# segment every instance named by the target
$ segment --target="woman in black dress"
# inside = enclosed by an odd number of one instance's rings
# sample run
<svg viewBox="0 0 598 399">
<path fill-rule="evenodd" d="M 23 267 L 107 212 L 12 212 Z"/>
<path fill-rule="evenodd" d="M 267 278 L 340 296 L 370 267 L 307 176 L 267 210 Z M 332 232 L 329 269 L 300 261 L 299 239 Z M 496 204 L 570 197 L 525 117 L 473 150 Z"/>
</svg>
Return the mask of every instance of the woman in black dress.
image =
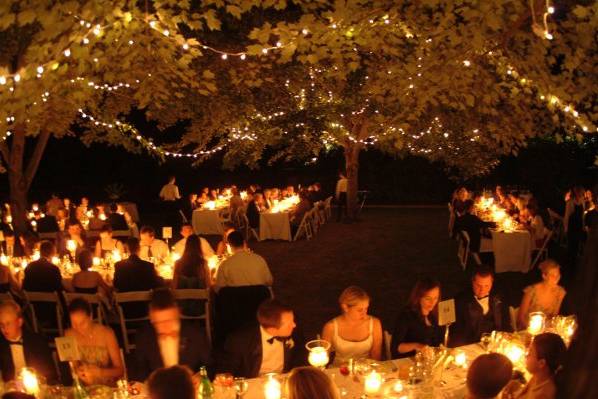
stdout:
<svg viewBox="0 0 598 399">
<path fill-rule="evenodd" d="M 418 281 L 411 292 L 408 305 L 399 315 L 397 319 L 392 337 L 391 350 L 393 358 L 402 358 L 415 355 L 416 351 L 422 350 L 427 346 L 437 346 L 441 344 L 444 333 L 444 327 L 438 326 L 437 306 L 440 296 L 440 282 L 429 278 Z"/>
</svg>

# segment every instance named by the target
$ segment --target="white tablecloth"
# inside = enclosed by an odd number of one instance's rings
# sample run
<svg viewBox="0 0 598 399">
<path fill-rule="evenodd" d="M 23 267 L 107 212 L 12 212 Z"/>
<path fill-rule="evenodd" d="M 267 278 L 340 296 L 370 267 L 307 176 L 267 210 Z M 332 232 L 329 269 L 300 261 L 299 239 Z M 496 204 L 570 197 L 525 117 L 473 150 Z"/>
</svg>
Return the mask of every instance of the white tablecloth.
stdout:
<svg viewBox="0 0 598 399">
<path fill-rule="evenodd" d="M 508 272 L 521 272 L 525 273 L 529 271 L 531 260 L 532 241 L 530 233 L 524 230 L 522 231 L 504 232 L 491 230 L 492 239 L 483 238 L 481 244 L 480 252 L 493 252 L 495 261 L 495 273 Z"/>
<path fill-rule="evenodd" d="M 272 213 L 264 212 L 260 214 L 259 232 L 260 240 L 271 239 L 284 240 L 291 241 L 291 233 L 289 216 L 289 212 Z"/>
<path fill-rule="evenodd" d="M 444 370 L 437 383 L 433 384 L 421 384 L 409 386 L 406 381 L 402 381 L 405 389 L 402 393 L 392 394 L 392 388 L 398 380 L 398 369 L 407 367 L 412 363 L 412 359 L 397 359 L 387 368 L 395 370 L 385 375 L 386 382 L 382 385 L 387 394 L 380 394 L 379 398 L 399 398 L 411 390 L 413 395 L 408 397 L 436 399 L 441 398 L 460 399 L 465 398 L 466 392 L 465 382 L 466 378 L 466 369 L 452 366 L 448 369 Z M 364 393 L 364 377 L 360 376 L 357 381 L 349 376 L 343 376 L 337 368 L 325 370 L 340 390 L 343 399 L 359 399 Z M 266 378 L 249 379 L 249 389 L 243 399 L 264 399 L 264 384 Z M 479 355 L 484 353 L 479 344 L 474 344 L 457 348 L 464 351 L 467 358 L 468 365 Z M 234 398 L 234 394 L 231 390 L 227 391 L 218 386 L 216 399 Z"/>
<path fill-rule="evenodd" d="M 220 214 L 221 210 L 194 210 L 192 216 L 192 225 L 195 233 L 202 235 L 221 235 L 223 232 L 223 230 L 220 218 Z"/>
</svg>

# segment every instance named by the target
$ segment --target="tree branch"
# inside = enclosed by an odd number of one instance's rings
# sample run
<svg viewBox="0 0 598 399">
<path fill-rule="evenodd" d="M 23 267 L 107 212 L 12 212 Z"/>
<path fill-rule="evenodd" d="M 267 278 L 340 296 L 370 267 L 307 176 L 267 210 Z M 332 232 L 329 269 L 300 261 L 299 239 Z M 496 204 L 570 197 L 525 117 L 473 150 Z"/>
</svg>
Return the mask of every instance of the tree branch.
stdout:
<svg viewBox="0 0 598 399">
<path fill-rule="evenodd" d="M 48 141 L 50 136 L 49 130 L 43 129 L 40 134 L 37 141 L 34 151 L 28 163 L 27 168 L 25 174 L 25 179 L 27 186 L 27 190 L 29 190 L 34 176 L 37 171 L 41 158 L 45 150 Z"/>
</svg>

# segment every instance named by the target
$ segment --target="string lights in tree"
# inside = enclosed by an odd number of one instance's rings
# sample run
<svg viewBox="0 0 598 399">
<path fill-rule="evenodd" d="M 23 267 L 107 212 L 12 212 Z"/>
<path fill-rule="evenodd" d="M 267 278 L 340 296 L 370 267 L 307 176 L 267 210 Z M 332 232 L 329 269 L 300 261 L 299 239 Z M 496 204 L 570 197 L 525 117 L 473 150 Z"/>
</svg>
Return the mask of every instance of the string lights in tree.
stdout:
<svg viewBox="0 0 598 399">
<path fill-rule="evenodd" d="M 543 39 L 552 40 L 554 37 L 550 31 L 548 24 L 548 17 L 555 12 L 555 8 L 551 5 L 550 0 L 545 0 L 545 10 L 542 15 L 542 25 L 537 21 L 535 9 L 535 0 L 529 0 L 532 18 L 532 29 L 535 34 Z"/>
</svg>

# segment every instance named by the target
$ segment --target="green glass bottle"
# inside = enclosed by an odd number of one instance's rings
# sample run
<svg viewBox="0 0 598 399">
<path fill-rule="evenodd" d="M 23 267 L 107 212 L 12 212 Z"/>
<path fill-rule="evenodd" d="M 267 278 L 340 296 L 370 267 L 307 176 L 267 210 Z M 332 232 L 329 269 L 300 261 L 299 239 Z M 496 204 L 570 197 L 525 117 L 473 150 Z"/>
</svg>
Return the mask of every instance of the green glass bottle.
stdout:
<svg viewBox="0 0 598 399">
<path fill-rule="evenodd" d="M 215 391 L 213 386 L 207 374 L 206 367 L 202 366 L 199 373 L 201 379 L 199 383 L 198 394 L 198 399 L 212 399 Z"/>
</svg>

